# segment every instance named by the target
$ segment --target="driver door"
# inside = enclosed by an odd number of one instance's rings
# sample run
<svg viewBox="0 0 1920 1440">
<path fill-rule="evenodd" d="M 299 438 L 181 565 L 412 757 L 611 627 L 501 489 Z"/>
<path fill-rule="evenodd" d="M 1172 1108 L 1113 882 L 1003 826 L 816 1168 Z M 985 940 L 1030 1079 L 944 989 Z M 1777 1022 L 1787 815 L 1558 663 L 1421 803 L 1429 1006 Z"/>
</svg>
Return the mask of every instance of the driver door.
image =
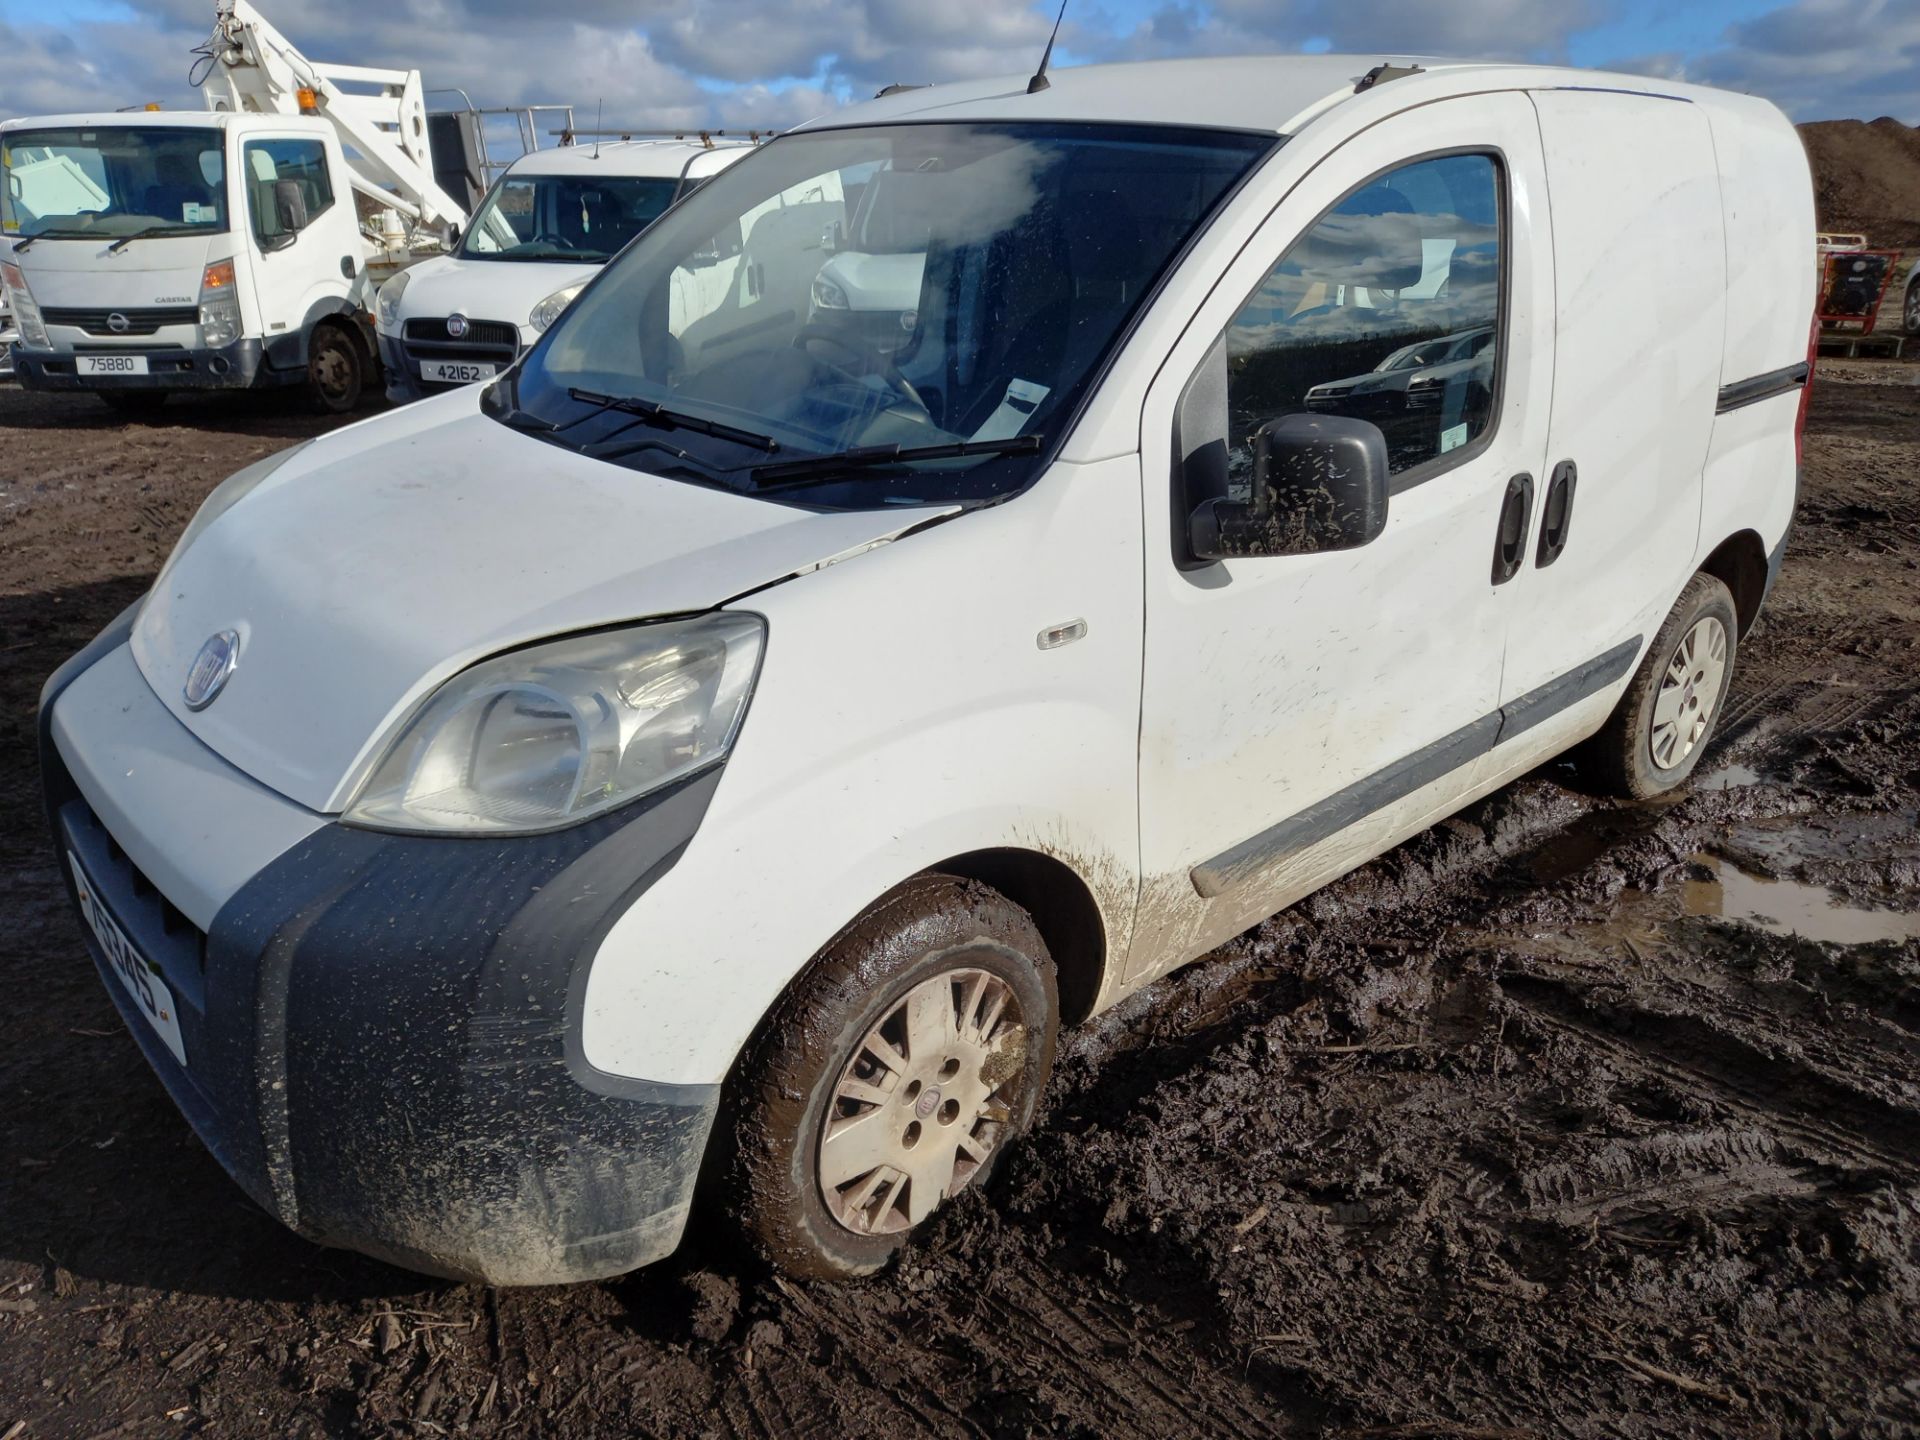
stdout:
<svg viewBox="0 0 1920 1440">
<path fill-rule="evenodd" d="M 1201 954 L 1457 805 L 1496 729 L 1508 610 L 1491 571 L 1511 476 L 1542 471 L 1552 357 L 1552 247 L 1529 226 L 1547 199 L 1537 127 L 1527 97 L 1513 93 L 1435 104 L 1370 128 L 1325 158 L 1287 193 L 1205 301 L 1149 392 L 1143 420 L 1147 579 L 1139 787 L 1144 892 L 1126 979 L 1134 984 Z M 1250 492 L 1251 435 L 1266 421 L 1302 411 L 1367 419 L 1385 434 L 1392 476 L 1385 531 L 1366 546 L 1332 553 L 1196 561 L 1185 538 L 1195 482 L 1239 498 Z M 1468 363 L 1429 363 L 1473 344 L 1482 329 L 1494 335 Z"/>
</svg>

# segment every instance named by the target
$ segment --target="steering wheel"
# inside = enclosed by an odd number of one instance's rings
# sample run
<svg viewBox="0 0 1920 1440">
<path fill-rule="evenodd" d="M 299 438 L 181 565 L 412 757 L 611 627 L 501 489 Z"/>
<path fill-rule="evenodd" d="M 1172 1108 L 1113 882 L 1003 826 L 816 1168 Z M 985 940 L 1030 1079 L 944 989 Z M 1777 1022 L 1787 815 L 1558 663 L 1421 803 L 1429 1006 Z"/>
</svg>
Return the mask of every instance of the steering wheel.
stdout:
<svg viewBox="0 0 1920 1440">
<path fill-rule="evenodd" d="M 907 380 L 887 355 L 869 342 L 842 333 L 835 327 L 816 322 L 804 325 L 796 332 L 791 343 L 792 348 L 805 352 L 812 343 L 819 342 L 832 346 L 862 362 L 861 375 L 870 374 L 878 375 L 892 391 L 923 412 L 931 412 L 911 382 Z"/>
<path fill-rule="evenodd" d="M 532 236 L 530 243 L 543 243 L 567 250 L 573 251 L 579 248 L 574 242 L 564 237 L 543 232 L 539 232 Z"/>
</svg>

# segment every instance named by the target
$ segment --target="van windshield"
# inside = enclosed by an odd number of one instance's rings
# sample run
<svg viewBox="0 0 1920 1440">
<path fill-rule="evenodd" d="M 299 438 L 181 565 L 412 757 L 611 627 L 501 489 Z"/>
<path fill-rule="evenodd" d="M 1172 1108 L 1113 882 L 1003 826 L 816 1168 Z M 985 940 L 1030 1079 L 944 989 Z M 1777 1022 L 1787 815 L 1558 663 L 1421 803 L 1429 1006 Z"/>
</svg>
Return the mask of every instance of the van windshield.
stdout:
<svg viewBox="0 0 1920 1440">
<path fill-rule="evenodd" d="M 0 169 L 5 175 L 0 192 L 0 231 L 15 237 L 79 238 L 222 232 L 228 228 L 224 147 L 218 129 L 129 125 L 9 131 L 0 140 Z"/>
<path fill-rule="evenodd" d="M 458 253 L 462 259 L 545 262 L 604 263 L 670 206 L 679 184 L 674 177 L 630 177 L 508 175 L 487 197 L 462 240 Z"/>
<path fill-rule="evenodd" d="M 804 503 L 836 508 L 994 498 L 1030 480 L 1044 442 L 1058 437 L 1102 362 L 1171 260 L 1275 137 L 1177 128 L 1103 125 L 917 124 L 803 132 L 769 143 L 686 198 L 594 280 L 488 403 L 490 413 L 560 444 L 659 473 L 763 493 L 805 485 Z"/>
</svg>

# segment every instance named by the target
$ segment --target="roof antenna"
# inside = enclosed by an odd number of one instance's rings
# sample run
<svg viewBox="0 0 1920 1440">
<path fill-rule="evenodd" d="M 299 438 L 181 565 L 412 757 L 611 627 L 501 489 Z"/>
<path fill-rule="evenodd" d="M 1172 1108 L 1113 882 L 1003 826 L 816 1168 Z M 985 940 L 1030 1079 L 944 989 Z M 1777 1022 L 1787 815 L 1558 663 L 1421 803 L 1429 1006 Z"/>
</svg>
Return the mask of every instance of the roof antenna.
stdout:
<svg viewBox="0 0 1920 1440">
<path fill-rule="evenodd" d="M 595 147 L 592 158 L 597 161 L 599 157 L 601 124 L 604 102 L 602 96 L 596 103 Z"/>
<path fill-rule="evenodd" d="M 1050 81 L 1046 78 L 1052 51 L 1066 8 L 1067 0 L 1061 0 L 1060 9 L 1056 17 L 1056 21 L 1037 70 L 1029 81 L 1026 93 L 1032 95 L 1050 88 Z"/>
</svg>

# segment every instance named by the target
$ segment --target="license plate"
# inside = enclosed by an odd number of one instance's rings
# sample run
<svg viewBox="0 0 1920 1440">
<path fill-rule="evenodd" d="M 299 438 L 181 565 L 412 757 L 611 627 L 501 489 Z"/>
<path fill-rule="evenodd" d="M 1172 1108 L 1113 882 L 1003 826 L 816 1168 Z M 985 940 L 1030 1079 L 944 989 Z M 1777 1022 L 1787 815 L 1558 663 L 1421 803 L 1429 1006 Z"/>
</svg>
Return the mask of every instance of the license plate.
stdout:
<svg viewBox="0 0 1920 1440">
<path fill-rule="evenodd" d="M 95 895 L 85 871 L 77 857 L 69 851 L 68 858 L 74 876 L 81 912 L 101 947 L 113 972 L 131 997 L 135 1005 L 182 1066 L 186 1061 L 176 1006 L 171 993 L 159 976 L 158 970 L 139 953 Z"/>
<path fill-rule="evenodd" d="M 137 375 L 144 376 L 149 374 L 148 357 L 140 355 L 82 355 L 77 357 L 80 374 L 115 376 Z"/>
<path fill-rule="evenodd" d="M 420 366 L 422 379 L 436 382 L 462 384 L 491 379 L 496 375 L 498 367 L 493 364 L 443 361 L 421 361 Z"/>
</svg>

